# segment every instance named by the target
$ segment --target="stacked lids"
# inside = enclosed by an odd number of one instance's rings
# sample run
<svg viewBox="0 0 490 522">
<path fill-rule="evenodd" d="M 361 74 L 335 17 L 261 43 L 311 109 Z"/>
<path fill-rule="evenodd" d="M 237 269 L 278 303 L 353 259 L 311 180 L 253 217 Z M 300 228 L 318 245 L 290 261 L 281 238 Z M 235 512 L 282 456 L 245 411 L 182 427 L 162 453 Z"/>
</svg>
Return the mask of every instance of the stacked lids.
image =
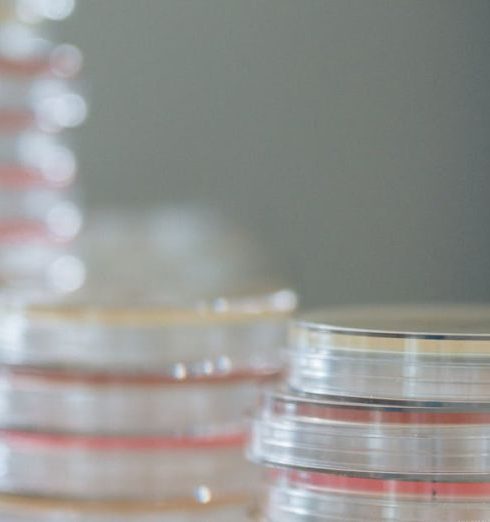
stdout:
<svg viewBox="0 0 490 522">
<path fill-rule="evenodd" d="M 352 520 L 392 521 L 443 520 L 453 521 L 487 519 L 490 514 L 490 348 L 490 308 L 483 306 L 446 306 L 432 307 L 408 306 L 404 307 L 364 307 L 324 311 L 297 321 L 291 328 L 288 377 L 282 388 L 266 394 L 254 420 L 249 451 L 252 458 L 266 466 L 268 490 L 263 509 L 265 520 L 277 522 L 311 520 L 319 521 Z"/>
<path fill-rule="evenodd" d="M 231 237 L 213 227 L 208 240 L 221 250 L 207 260 L 202 247 L 189 240 L 183 249 L 183 236 L 190 236 L 196 220 L 180 215 L 175 229 L 170 214 L 158 217 L 158 235 L 152 225 L 121 219 L 122 232 L 109 220 L 100 220 L 89 238 L 79 244 L 88 269 L 86 286 L 70 295 L 23 299 L 8 293 L 0 303 L 0 466 L 0 513 L 28 521 L 81 520 L 86 521 L 245 520 L 257 482 L 255 469 L 242 458 L 245 435 L 244 412 L 254 404 L 260 391 L 272 386 L 280 372 L 279 350 L 284 343 L 286 321 L 295 304 L 295 294 L 278 286 L 250 283 L 247 293 L 244 280 L 232 290 L 233 270 L 225 251 Z M 212 266 L 218 258 L 224 271 L 223 284 L 208 285 Z M 138 260 L 134 248 L 145 250 L 144 260 Z M 180 265 L 192 284 L 184 286 Z M 200 227 L 207 220 L 199 216 Z"/>
<path fill-rule="evenodd" d="M 68 244 L 78 233 L 81 223 L 76 194 L 73 185 L 77 172 L 77 160 L 69 144 L 69 131 L 83 122 L 87 111 L 85 101 L 76 88 L 76 79 L 82 63 L 81 51 L 69 44 L 58 44 L 51 37 L 53 26 L 49 21 L 60 20 L 72 13 L 74 0 L 0 0 L 0 256 L 0 283 L 3 287 L 21 289 L 35 285 L 52 290 L 71 290 L 79 284 L 80 265 L 67 255 Z"/>
<path fill-rule="evenodd" d="M 169 512 L 192 514 L 198 507 L 245 511 L 256 483 L 255 470 L 243 460 L 244 411 L 254 403 L 259 390 L 273 382 L 279 371 L 277 352 L 282 342 L 285 320 L 292 307 L 291 297 L 283 290 L 266 296 L 248 297 L 245 301 L 223 298 L 192 309 L 174 308 L 167 305 L 111 306 L 69 302 L 23 305 L 7 303 L 2 306 L 0 399 L 2 410 L 0 425 L 0 455 L 3 472 L 0 478 L 0 494 L 18 497 L 38 497 L 72 503 L 81 513 L 94 503 L 117 520 L 121 511 L 136 510 L 133 520 L 141 520 L 144 513 L 155 510 L 162 516 Z"/>
</svg>

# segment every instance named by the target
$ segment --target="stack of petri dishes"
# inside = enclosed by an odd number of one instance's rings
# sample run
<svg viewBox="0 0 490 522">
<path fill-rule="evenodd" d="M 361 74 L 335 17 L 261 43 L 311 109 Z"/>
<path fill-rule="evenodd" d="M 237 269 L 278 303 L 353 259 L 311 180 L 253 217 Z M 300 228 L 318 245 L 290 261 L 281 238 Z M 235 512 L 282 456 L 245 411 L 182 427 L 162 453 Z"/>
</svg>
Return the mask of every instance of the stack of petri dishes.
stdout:
<svg viewBox="0 0 490 522">
<path fill-rule="evenodd" d="M 242 455 L 247 429 L 245 411 L 253 407 L 262 391 L 273 386 L 282 370 L 278 354 L 285 341 L 286 323 L 296 303 L 294 292 L 270 285 L 232 290 L 233 272 L 237 235 L 225 226 L 220 233 L 215 222 L 197 214 L 170 212 L 146 223 L 120 218 L 99 220 L 91 237 L 80 243 L 91 255 L 85 258 L 88 276 L 84 288 L 61 297 L 18 299 L 10 293 L 0 303 L 0 521 L 37 522 L 186 522 L 247 521 L 260 477 Z M 218 258 L 224 273 L 221 287 L 216 280 L 208 285 Z M 184 273 L 190 279 L 189 287 L 184 285 Z M 145 252 L 141 260 L 133 250 Z M 210 243 L 216 250 L 214 255 L 208 251 Z"/>
<path fill-rule="evenodd" d="M 74 0 L 0 0 L 0 286 L 5 287 L 32 287 L 34 283 L 49 289 L 65 291 L 64 284 L 75 279 L 66 277 L 65 272 L 75 268 L 64 258 L 68 250 L 67 246 L 80 230 L 81 218 L 76 191 L 73 186 L 77 171 L 76 156 L 68 144 L 69 130 L 81 124 L 86 117 L 87 109 L 84 99 L 77 91 L 76 78 L 81 67 L 82 55 L 74 45 L 54 43 L 49 35 L 53 20 L 61 20 L 73 12 Z"/>
<path fill-rule="evenodd" d="M 283 388 L 265 394 L 262 405 L 253 421 L 249 452 L 251 458 L 265 467 L 266 492 L 262 504 L 261 520 L 270 522 L 329 521 L 375 521 L 406 522 L 443 520 L 449 522 L 490 520 L 490 307 L 475 305 L 466 307 L 450 306 L 363 307 L 325 311 L 297 321 L 290 331 L 289 374 Z"/>
</svg>

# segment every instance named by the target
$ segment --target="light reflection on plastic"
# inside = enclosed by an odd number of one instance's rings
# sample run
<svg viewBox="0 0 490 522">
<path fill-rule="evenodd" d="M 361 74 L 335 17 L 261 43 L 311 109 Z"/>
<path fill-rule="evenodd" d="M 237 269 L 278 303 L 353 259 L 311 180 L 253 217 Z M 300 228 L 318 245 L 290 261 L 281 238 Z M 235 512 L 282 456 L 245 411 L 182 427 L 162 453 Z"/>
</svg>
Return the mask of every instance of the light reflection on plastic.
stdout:
<svg viewBox="0 0 490 522">
<path fill-rule="evenodd" d="M 228 356 L 222 355 L 223 356 L 219 356 L 216 362 L 216 366 L 219 371 L 222 372 L 227 372 L 231 370 L 232 368 L 232 364 L 231 360 Z"/>
<path fill-rule="evenodd" d="M 18 140 L 18 151 L 19 157 L 23 163 L 41 171 L 45 179 L 50 183 L 57 185 L 65 185 L 70 183 L 74 178 L 76 174 L 77 166 L 76 158 L 71 150 L 55 141 L 52 137 L 41 134 L 26 134 Z"/>
<path fill-rule="evenodd" d="M 51 68 L 54 74 L 65 78 L 74 76 L 79 72 L 82 66 L 83 56 L 81 52 L 77 47 L 70 44 L 61 44 L 54 48 L 51 52 L 49 57 Z"/>
<path fill-rule="evenodd" d="M 45 19 L 58 21 L 67 18 L 73 12 L 76 3 L 75 0 L 16 0 L 16 10 L 19 17 L 24 21 L 34 23 Z"/>
<path fill-rule="evenodd" d="M 195 495 L 196 498 L 199 503 L 206 504 L 210 502 L 212 498 L 212 496 L 211 492 L 209 488 L 205 486 L 200 486 L 196 488 Z"/>
<path fill-rule="evenodd" d="M 49 286 L 56 291 L 65 293 L 74 291 L 80 288 L 83 284 L 86 278 L 86 270 L 85 266 L 81 260 L 75 256 L 65 255 L 58 259 L 50 265 L 47 276 Z"/>
<path fill-rule="evenodd" d="M 208 360 L 202 362 L 202 371 L 204 375 L 211 375 L 214 371 L 214 365 L 212 361 Z"/>
<path fill-rule="evenodd" d="M 82 123 L 86 118 L 87 114 L 87 106 L 85 101 L 80 95 L 73 93 L 67 93 L 61 95 L 49 97 L 41 101 L 38 106 L 36 112 L 38 116 L 40 126 L 47 131 L 57 131 L 66 128 L 71 128 L 76 127 Z"/>
<path fill-rule="evenodd" d="M 63 185 L 70 183 L 75 177 L 77 167 L 76 160 L 72 152 L 64 146 L 55 146 L 47 150 L 40 156 L 39 167 L 46 179 L 54 184 Z"/>
<path fill-rule="evenodd" d="M 0 31 L 0 50 L 3 55 L 12 59 L 22 59 L 31 58 L 47 51 L 49 44 L 46 40 L 36 35 L 27 27 L 17 24 L 3 24 Z"/>
<path fill-rule="evenodd" d="M 273 299 L 273 306 L 280 310 L 284 310 L 288 311 L 296 307 L 297 303 L 297 298 L 294 292 L 288 290 L 284 290 L 274 294 Z"/>
<path fill-rule="evenodd" d="M 185 379 L 187 375 L 187 371 L 185 365 L 181 363 L 180 363 L 173 365 L 172 372 L 172 376 L 177 379 L 181 380 Z"/>
<path fill-rule="evenodd" d="M 61 202 L 53 207 L 48 213 L 46 221 L 49 229 L 53 235 L 61 239 L 71 239 L 79 232 L 82 224 L 82 217 L 80 211 L 76 205 L 70 202 Z"/>
<path fill-rule="evenodd" d="M 220 298 L 214 301 L 214 310 L 217 312 L 227 312 L 230 308 L 229 304 L 227 300 L 222 298 Z"/>
</svg>

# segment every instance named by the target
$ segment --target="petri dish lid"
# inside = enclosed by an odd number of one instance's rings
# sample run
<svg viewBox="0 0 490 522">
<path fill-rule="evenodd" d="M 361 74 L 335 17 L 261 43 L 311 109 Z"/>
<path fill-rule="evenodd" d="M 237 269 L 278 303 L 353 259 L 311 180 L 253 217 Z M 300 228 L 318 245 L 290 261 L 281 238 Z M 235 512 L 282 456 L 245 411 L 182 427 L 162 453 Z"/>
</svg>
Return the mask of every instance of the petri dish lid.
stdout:
<svg viewBox="0 0 490 522">
<path fill-rule="evenodd" d="M 78 238 L 76 254 L 85 262 L 86 279 L 82 289 L 60 302 L 30 303 L 29 312 L 33 317 L 105 323 L 166 325 L 180 323 L 189 323 L 241 321 L 260 316 L 289 314 L 296 307 L 296 296 L 276 275 L 276 267 L 272 266 L 259 245 L 240 229 L 228 223 L 221 217 L 205 209 L 184 207 L 178 208 L 156 209 L 145 214 L 115 211 L 101 212 L 86 217 L 84 229 Z"/>
<path fill-rule="evenodd" d="M 388 498 L 428 500 L 434 502 L 435 499 L 442 500 L 484 500 L 488 502 L 490 491 L 490 482 L 484 482 L 468 483 L 464 482 L 430 481 L 416 481 L 396 479 L 386 479 L 354 477 L 348 475 L 310 472 L 298 470 L 280 469 L 268 469 L 266 475 L 270 482 L 274 482 L 327 492 L 373 495 Z"/>
<path fill-rule="evenodd" d="M 86 215 L 84 230 L 78 240 L 79 256 L 84 259 L 87 266 L 87 278 L 84 288 L 90 300 L 97 294 L 100 301 L 105 293 L 113 303 L 116 297 L 127 301 L 148 302 L 149 295 L 155 301 L 186 305 L 201 300 L 211 301 L 221 297 L 229 299 L 263 295 L 288 286 L 281 275 L 282 270 L 278 263 L 272 262 L 268 252 L 244 231 L 220 215 L 205 208 L 185 206 L 157 208 L 144 213 L 118 210 L 98 211 Z"/>
<path fill-rule="evenodd" d="M 5 364 L 27 364 L 34 366 L 83 369 L 87 371 L 102 370 L 109 372 L 140 372 L 159 374 L 178 379 L 249 369 L 277 368 L 280 364 L 278 353 L 285 340 L 286 320 L 293 307 L 294 295 L 287 289 L 255 296 L 231 297 L 195 301 L 193 305 L 172 305 L 149 295 L 146 300 L 142 295 L 123 302 L 116 300 L 111 306 L 109 297 L 78 302 L 77 291 L 63 298 L 47 302 L 33 301 L 27 304 L 12 298 L 0 303 L 0 360 Z"/>
<path fill-rule="evenodd" d="M 118 374 L 90 372 L 50 371 L 22 366 L 9 367 L 3 366 L 0 376 L 0 402 L 2 409 L 0 428 L 30 431 L 34 430 L 67 433 L 130 436 L 152 435 L 165 436 L 185 436 L 228 434 L 243 431 L 245 422 L 244 413 L 255 404 L 262 390 L 277 381 L 278 373 L 256 371 L 227 373 L 179 380 L 151 374 Z"/>
<path fill-rule="evenodd" d="M 283 346 L 286 320 L 296 305 L 295 293 L 281 286 L 264 268 L 261 255 L 255 253 L 254 246 L 234 228 L 199 212 L 169 211 L 148 217 L 118 215 L 90 222 L 75 254 L 84 262 L 86 277 L 83 287 L 67 296 L 49 298 L 45 295 L 25 301 L 10 293 L 0 303 L 0 360 L 6 363 L 119 371 L 126 370 L 160 373 L 181 378 L 188 376 L 280 365 L 278 349 Z"/>
<path fill-rule="evenodd" d="M 292 327 L 290 339 L 290 383 L 293 388 L 311 393 L 389 400 L 460 401 L 467 402 L 490 400 L 490 307 L 486 305 L 455 305 L 421 306 L 404 306 L 362 307 L 326 310 L 301 319 Z"/>
<path fill-rule="evenodd" d="M 310 314 L 297 321 L 296 328 L 298 335 L 311 335 L 311 341 L 320 341 L 323 332 L 329 340 L 336 335 L 343 336 L 344 341 L 352 343 L 352 347 L 358 346 L 381 351 L 385 350 L 410 349 L 404 343 L 403 339 L 462 341 L 481 340 L 490 340 L 490 305 L 480 304 L 444 304 L 442 305 L 403 305 L 350 307 L 326 310 Z M 379 338 L 393 339 L 387 346 L 380 344 Z M 448 346 L 446 352 L 452 347 Z"/>
<path fill-rule="evenodd" d="M 288 314 L 292 311 L 295 301 L 294 293 L 287 289 L 272 289 L 261 294 L 221 296 L 213 299 L 199 299 L 195 301 L 184 301 L 168 300 L 158 295 L 137 295 L 125 304 L 124 297 L 116 290 L 113 295 L 91 296 L 81 292 L 83 299 L 78 300 L 76 293 L 63 300 L 48 302 L 33 302 L 25 307 L 22 313 L 30 320 L 69 323 L 84 323 L 123 327 L 140 326 L 157 327 L 239 322 L 276 316 L 280 317 Z"/>
<path fill-rule="evenodd" d="M 263 503 L 263 511 L 268 522 L 324 522 L 341 521 L 356 522 L 360 520 L 372 522 L 412 522 L 426 520 L 441 520 L 452 522 L 467 520 L 485 520 L 488 516 L 490 508 L 488 483 L 482 484 L 427 482 L 412 482 L 392 480 L 366 479 L 291 470 L 270 470 L 266 477 L 268 494 Z"/>
<path fill-rule="evenodd" d="M 279 392 L 267 395 L 262 408 L 253 422 L 249 454 L 253 460 L 272 465 L 372 477 L 402 477 L 406 480 L 484 481 L 490 479 L 490 460 L 488 456 L 488 432 L 490 425 L 490 404 L 482 405 L 480 409 L 469 410 L 463 406 L 442 407 L 414 406 L 406 404 L 391 405 L 318 399 Z"/>
</svg>

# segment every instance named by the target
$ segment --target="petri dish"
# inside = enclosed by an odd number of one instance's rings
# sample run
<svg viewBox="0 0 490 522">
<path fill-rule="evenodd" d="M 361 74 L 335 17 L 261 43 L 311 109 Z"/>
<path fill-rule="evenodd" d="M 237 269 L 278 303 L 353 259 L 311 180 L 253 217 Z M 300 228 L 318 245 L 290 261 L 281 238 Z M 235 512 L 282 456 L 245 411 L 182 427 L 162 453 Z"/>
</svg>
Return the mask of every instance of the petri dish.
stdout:
<svg viewBox="0 0 490 522">
<path fill-rule="evenodd" d="M 13 294 L 17 299 L 21 295 L 27 296 L 52 294 L 56 295 L 70 293 L 79 289 L 83 284 L 86 272 L 83 262 L 76 256 L 69 252 L 70 243 L 56 240 L 49 233 L 37 235 L 25 236 L 18 234 L 16 230 L 12 230 L 11 240 L 3 242 L 3 248 L 0 248 L 0 288 L 3 295 Z M 41 226 L 40 232 L 45 231 Z"/>
<path fill-rule="evenodd" d="M 26 133 L 0 136 L 0 187 L 5 190 L 28 190 L 34 188 L 58 189 L 67 187 L 73 184 L 77 171 L 77 161 L 74 154 L 63 140 L 58 139 L 54 136 L 46 133 L 36 132 L 38 133 Z"/>
<path fill-rule="evenodd" d="M 269 370 L 279 368 L 278 352 L 284 341 L 286 322 L 295 305 L 294 295 L 286 289 L 256 296 L 228 298 L 222 297 L 209 300 L 196 301 L 194 305 L 173 306 L 150 296 L 134 295 L 132 300 L 119 301 L 119 297 L 100 294 L 82 302 L 79 294 L 63 299 L 27 304 L 12 298 L 4 299 L 0 309 L 0 361 L 5 364 L 23 364 L 40 367 L 122 371 L 157 373 L 177 379 L 252 369 Z M 111 303 L 132 301 L 132 305 L 116 305 Z"/>
<path fill-rule="evenodd" d="M 245 462 L 242 455 L 244 438 L 243 434 L 184 437 L 168 437 L 146 436 L 135 437 L 74 435 L 6 430 L 0 430 L 0 458 L 3 472 L 0 478 L 0 492 L 11 494 L 91 500 L 137 500 L 170 501 L 174 499 L 194 499 L 197 487 L 205 488 L 208 497 L 225 498 L 231 496 L 252 494 L 257 481 L 255 468 Z"/>
<path fill-rule="evenodd" d="M 115 435 L 204 435 L 241 433 L 245 428 L 244 424 L 245 412 L 254 406 L 263 390 L 271 387 L 278 377 L 278 372 L 256 371 L 236 372 L 193 378 L 178 379 L 155 375 L 68 372 L 53 372 L 20 366 L 0 368 L 0 427 L 13 429 Z"/>
<path fill-rule="evenodd" d="M 74 87 L 73 82 L 57 78 L 52 75 L 38 78 L 30 79 L 10 77 L 6 74 L 0 83 L 0 95 L 2 102 L 2 109 L 35 109 L 47 100 L 60 97 L 73 92 Z"/>
<path fill-rule="evenodd" d="M 488 442 L 490 431 L 490 403 L 482 404 L 469 408 L 463 406 L 441 407 L 415 406 L 408 404 L 387 404 L 338 401 L 277 392 L 272 392 L 265 397 L 260 411 L 252 422 L 251 439 L 249 445 L 249 457 L 262 464 L 373 477 L 403 477 L 407 480 L 443 480 L 455 482 L 490 481 L 490 455 Z"/>
<path fill-rule="evenodd" d="M 45 222 L 58 220 L 67 223 L 70 218 L 80 220 L 79 212 L 74 201 L 77 196 L 70 190 L 64 190 L 40 188 L 33 188 L 24 190 L 3 188 L 0 193 L 0 223 L 8 221 L 21 220 L 27 220 Z M 69 209 L 71 209 L 72 216 L 68 216 Z M 66 209 L 66 215 L 60 210 L 61 209 Z"/>
<path fill-rule="evenodd" d="M 55 43 L 46 38 L 44 33 L 31 26 L 13 21 L 0 25 L 0 72 L 5 79 L 14 77 L 31 79 L 35 77 L 46 76 L 53 76 L 63 78 L 73 78 L 80 72 L 83 60 L 82 54 L 78 48 L 70 44 L 61 44 Z"/>
<path fill-rule="evenodd" d="M 266 477 L 268 495 L 263 504 L 264 520 L 270 522 L 298 522 L 302 521 L 317 522 L 361 521 L 384 522 L 410 522 L 430 520 L 443 520 L 449 522 L 456 522 L 464 520 L 486 520 L 490 514 L 490 483 L 470 484 L 364 479 L 319 473 L 304 472 L 291 470 L 270 470 Z"/>
<path fill-rule="evenodd" d="M 84 122 L 87 116 L 87 105 L 84 98 L 78 93 L 70 90 L 59 92 L 54 95 L 41 95 L 37 99 L 25 100 L 25 107 L 5 105 L 0 111 L 0 133 L 8 135 L 8 134 L 31 131 L 43 131 L 51 133 L 56 133 L 66 129 L 76 128 Z"/>
<path fill-rule="evenodd" d="M 290 337 L 288 382 L 292 389 L 313 394 L 359 398 L 367 397 L 373 400 L 404 400 L 436 402 L 484 402 L 490 400 L 490 307 L 483 305 L 405 306 L 365 307 L 326 310 L 297 321 L 292 328 Z"/>
<path fill-rule="evenodd" d="M 57 245 L 71 240 L 76 235 L 76 231 L 70 232 L 66 235 L 57 233 L 50 226 L 43 222 L 27 219 L 8 219 L 0 222 L 0 247 L 5 247 L 9 248 L 20 245 Z"/>
</svg>

